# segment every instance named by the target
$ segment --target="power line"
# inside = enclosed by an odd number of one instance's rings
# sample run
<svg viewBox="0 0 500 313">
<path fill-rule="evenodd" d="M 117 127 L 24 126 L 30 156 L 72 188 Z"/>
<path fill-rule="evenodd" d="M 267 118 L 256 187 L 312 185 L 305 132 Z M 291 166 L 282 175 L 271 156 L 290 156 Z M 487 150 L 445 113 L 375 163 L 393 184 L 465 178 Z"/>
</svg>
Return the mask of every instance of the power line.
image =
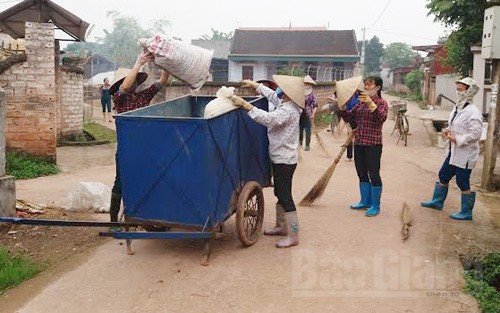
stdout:
<svg viewBox="0 0 500 313">
<path fill-rule="evenodd" d="M 391 2 L 393 0 L 389 0 L 384 8 L 375 21 L 370 27 L 372 27 L 377 23 L 384 13 Z"/>
<path fill-rule="evenodd" d="M 377 29 L 369 28 L 370 30 L 380 32 L 396 35 L 406 37 L 416 38 L 420 39 L 431 40 L 436 40 L 436 38 L 431 38 L 418 36 L 403 34 L 390 31 L 383 30 Z"/>
</svg>

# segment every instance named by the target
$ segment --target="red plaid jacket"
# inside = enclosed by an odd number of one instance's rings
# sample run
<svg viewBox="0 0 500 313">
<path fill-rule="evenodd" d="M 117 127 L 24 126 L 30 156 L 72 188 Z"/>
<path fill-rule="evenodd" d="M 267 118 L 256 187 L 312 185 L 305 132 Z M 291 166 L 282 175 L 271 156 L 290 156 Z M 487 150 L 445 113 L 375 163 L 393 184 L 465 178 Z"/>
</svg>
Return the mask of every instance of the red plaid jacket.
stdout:
<svg viewBox="0 0 500 313">
<path fill-rule="evenodd" d="M 373 95 L 372 100 L 377 106 L 377 110 L 370 112 L 367 106 L 359 102 L 351 111 L 345 111 L 347 110 L 340 111 L 340 116 L 349 121 L 354 121 L 357 125 L 355 136 L 355 144 L 358 145 L 369 146 L 382 144 L 382 127 L 387 118 L 388 108 L 387 102 L 383 99 Z"/>
<path fill-rule="evenodd" d="M 120 90 L 115 93 L 112 97 L 116 110 L 118 114 L 143 107 L 148 106 L 153 98 L 159 90 L 155 83 L 148 88 L 139 92 L 125 93 L 121 92 Z"/>
</svg>

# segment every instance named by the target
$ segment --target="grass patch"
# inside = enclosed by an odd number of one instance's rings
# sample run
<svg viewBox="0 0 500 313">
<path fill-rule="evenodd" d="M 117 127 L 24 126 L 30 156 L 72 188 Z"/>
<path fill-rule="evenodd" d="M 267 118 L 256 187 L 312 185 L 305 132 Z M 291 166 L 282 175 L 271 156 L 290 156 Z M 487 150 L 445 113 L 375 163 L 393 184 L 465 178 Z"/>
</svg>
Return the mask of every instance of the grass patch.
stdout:
<svg viewBox="0 0 500 313">
<path fill-rule="evenodd" d="M 96 140 L 101 141 L 117 142 L 116 136 L 116 132 L 106 127 L 94 122 L 89 122 L 91 123 L 85 123 L 84 126 L 84 130 L 91 134 L 91 135 L 95 137 Z"/>
<path fill-rule="evenodd" d="M 6 153 L 6 174 L 16 177 L 16 179 L 30 179 L 42 176 L 53 175 L 59 173 L 59 169 L 56 164 L 47 161 L 42 158 L 28 154 L 29 153 L 21 152 L 10 151 Z"/>
<path fill-rule="evenodd" d="M 489 254 L 477 263 L 476 265 L 469 269 L 466 268 L 465 278 L 466 282 L 466 291 L 476 299 L 484 313 L 500 313 L 500 252 L 494 252 Z"/>
<path fill-rule="evenodd" d="M 0 295 L 8 289 L 16 286 L 39 273 L 41 271 L 41 267 L 36 265 L 35 263 L 28 258 L 23 256 L 16 256 L 10 255 L 8 251 L 4 248 L 0 246 Z"/>
<path fill-rule="evenodd" d="M 315 115 L 314 121 L 315 125 L 321 128 L 324 127 L 329 126 L 332 121 L 332 116 L 330 111 L 329 110 L 325 110 L 327 111 L 320 112 Z"/>
</svg>

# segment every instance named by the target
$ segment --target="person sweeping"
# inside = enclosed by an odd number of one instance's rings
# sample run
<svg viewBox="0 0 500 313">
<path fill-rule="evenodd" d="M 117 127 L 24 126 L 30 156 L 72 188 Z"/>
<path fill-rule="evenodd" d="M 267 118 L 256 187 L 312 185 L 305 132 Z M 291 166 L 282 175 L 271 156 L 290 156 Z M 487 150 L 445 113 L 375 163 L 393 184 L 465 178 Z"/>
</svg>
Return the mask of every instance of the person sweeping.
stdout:
<svg viewBox="0 0 500 313">
<path fill-rule="evenodd" d="M 254 120 L 268 128 L 269 152 L 272 163 L 274 186 L 274 193 L 278 200 L 276 206 L 276 226 L 264 232 L 265 235 L 276 235 L 287 236 L 276 243 L 277 248 L 285 248 L 299 245 L 299 227 L 296 207 L 292 195 L 292 182 L 298 159 L 299 129 L 299 119 L 305 103 L 303 78 L 281 75 L 273 75 L 274 80 L 283 92 L 283 98 L 272 112 L 268 112 L 255 107 L 237 95 L 232 97 L 234 104 L 248 111 L 248 115 Z M 266 88 L 262 84 L 258 86 L 257 91 L 261 88 Z"/>
<path fill-rule="evenodd" d="M 345 111 L 345 106 L 339 107 L 341 117 L 351 122 L 356 124 L 355 138 L 354 143 L 354 157 L 355 165 L 359 181 L 359 186 L 361 197 L 361 202 L 349 206 L 355 210 L 362 210 L 367 209 L 365 215 L 369 217 L 378 215 L 380 211 L 380 202 L 382 191 L 382 182 L 380 174 L 380 163 L 382 152 L 382 127 L 387 118 L 388 108 L 387 102 L 381 96 L 381 92 L 383 85 L 383 81 L 381 77 L 377 76 L 369 76 L 363 80 L 364 84 L 364 89 L 358 97 L 358 104 L 350 111 Z M 341 91 L 337 88 L 337 94 Z"/>
</svg>

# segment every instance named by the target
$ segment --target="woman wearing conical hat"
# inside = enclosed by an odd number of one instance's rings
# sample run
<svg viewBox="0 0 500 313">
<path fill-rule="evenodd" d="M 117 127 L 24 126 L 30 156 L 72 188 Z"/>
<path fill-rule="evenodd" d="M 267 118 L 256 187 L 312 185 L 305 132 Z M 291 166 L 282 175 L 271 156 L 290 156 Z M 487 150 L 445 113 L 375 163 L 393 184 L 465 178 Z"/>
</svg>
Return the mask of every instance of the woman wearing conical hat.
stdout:
<svg viewBox="0 0 500 313">
<path fill-rule="evenodd" d="M 311 133 L 311 128 L 314 121 L 315 114 L 317 109 L 317 99 L 315 94 L 313 90 L 313 86 L 317 83 L 308 75 L 304 77 L 305 93 L 305 106 L 300 119 L 300 126 L 299 143 L 302 148 L 303 140 L 303 134 L 305 130 L 305 150 L 308 151 L 310 150 Z"/>
<path fill-rule="evenodd" d="M 382 190 L 382 181 L 380 175 L 380 163 L 382 152 L 382 127 L 387 118 L 388 107 L 387 103 L 381 96 L 381 90 L 383 86 L 383 81 L 381 77 L 377 76 L 369 76 L 363 80 L 363 85 L 360 85 L 361 81 L 361 76 L 338 82 L 336 85 L 339 109 L 341 117 L 356 125 L 354 145 L 354 157 L 355 165 L 359 181 L 359 186 L 361 197 L 361 202 L 351 205 L 351 209 L 358 210 L 362 210 L 367 209 L 365 215 L 369 217 L 378 215 L 380 211 L 380 201 Z M 346 103 L 358 89 L 362 90 L 358 97 L 358 103 L 349 111 L 346 110 Z"/>
<path fill-rule="evenodd" d="M 271 113 L 255 107 L 243 99 L 236 96 L 232 97 L 234 104 L 248 111 L 249 116 L 258 123 L 268 127 L 269 152 L 272 163 L 274 186 L 274 193 L 278 200 L 276 206 L 276 226 L 264 232 L 265 235 L 279 235 L 287 236 L 276 243 L 277 248 L 285 248 L 298 245 L 299 241 L 298 234 L 298 218 L 292 195 L 292 178 L 298 162 L 299 126 L 299 120 L 305 101 L 305 92 L 303 78 L 283 75 L 273 75 L 274 80 L 283 92 L 282 100 L 276 103 L 276 108 Z M 250 86 L 255 87 L 255 85 L 245 82 L 244 86 Z M 264 85 L 260 84 L 257 88 L 258 93 Z"/>
</svg>

